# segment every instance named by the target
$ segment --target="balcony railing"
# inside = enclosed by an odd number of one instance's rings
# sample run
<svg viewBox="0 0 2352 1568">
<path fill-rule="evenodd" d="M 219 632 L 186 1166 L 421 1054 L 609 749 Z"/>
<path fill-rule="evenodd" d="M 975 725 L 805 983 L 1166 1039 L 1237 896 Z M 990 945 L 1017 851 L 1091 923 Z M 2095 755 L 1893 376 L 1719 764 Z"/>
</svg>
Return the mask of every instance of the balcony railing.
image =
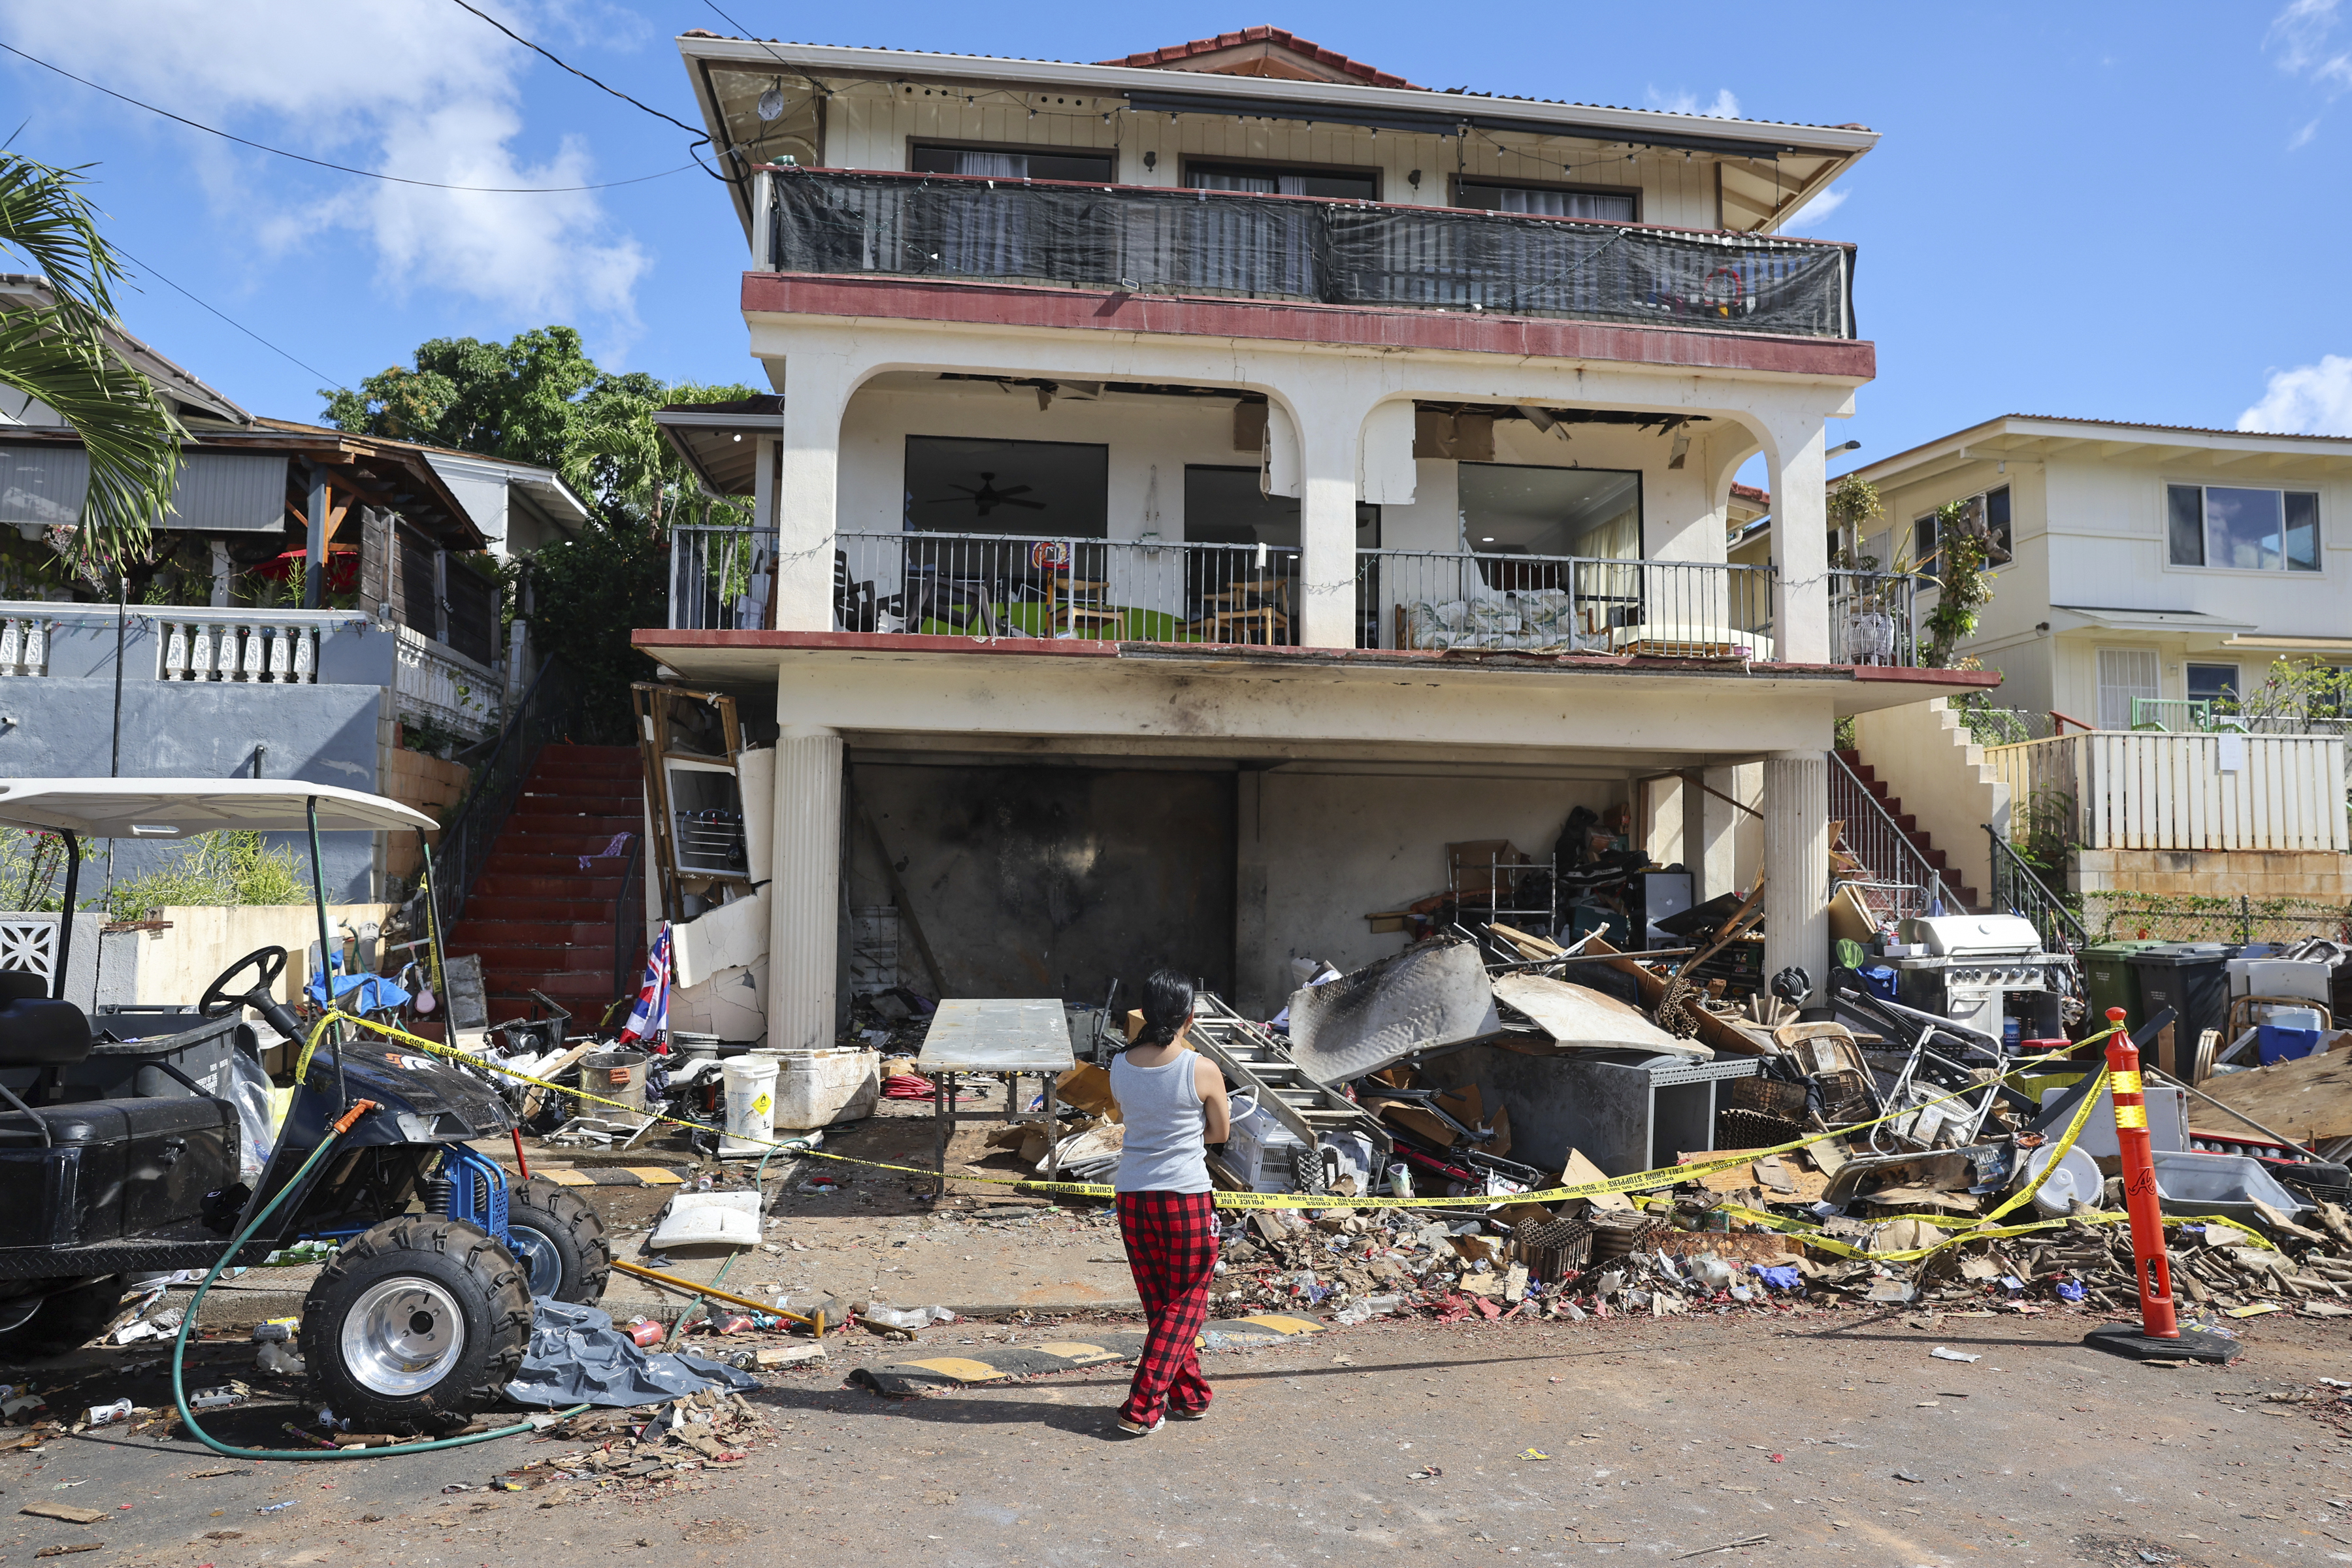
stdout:
<svg viewBox="0 0 2352 1568">
<path fill-rule="evenodd" d="M 1297 642 L 1299 552 L 1273 546 L 907 531 L 839 533 L 835 565 L 835 628 L 868 632 L 1277 645 Z"/>
<path fill-rule="evenodd" d="M 1358 552 L 1359 646 L 1367 647 L 1543 651 L 1594 650 L 1667 657 L 1772 658 L 1770 568 L 1713 563 L 1549 556 L 1369 550 Z"/>
<path fill-rule="evenodd" d="M 671 530 L 670 607 L 668 626 L 677 629 L 742 630 L 762 628 L 777 536 L 772 530 L 731 526 L 684 525 Z"/>
<path fill-rule="evenodd" d="M 1834 571 L 1830 574 L 1830 626 L 1832 664 L 1913 667 L 1919 662 L 1915 600 L 1916 579 L 1904 574 Z"/>
<path fill-rule="evenodd" d="M 782 168 L 773 172 L 763 255 L 772 271 L 950 278 L 1112 289 L 1702 326 L 1714 331 L 1851 339 L 1851 247 L 1825 242 L 1491 212 L 1223 192 L 940 175 Z"/>
</svg>

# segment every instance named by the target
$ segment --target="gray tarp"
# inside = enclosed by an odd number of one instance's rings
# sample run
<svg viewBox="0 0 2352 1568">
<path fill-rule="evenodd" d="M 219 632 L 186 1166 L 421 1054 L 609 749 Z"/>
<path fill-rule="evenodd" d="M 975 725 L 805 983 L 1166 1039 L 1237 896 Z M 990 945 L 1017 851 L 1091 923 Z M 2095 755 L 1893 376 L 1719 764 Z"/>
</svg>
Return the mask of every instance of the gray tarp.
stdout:
<svg viewBox="0 0 2352 1568">
<path fill-rule="evenodd" d="M 716 1386 L 740 1391 L 759 1387 L 757 1380 L 725 1365 L 691 1355 L 645 1352 L 614 1326 L 610 1315 L 594 1307 L 535 1299 L 531 1340 L 516 1378 L 506 1386 L 506 1397 L 517 1404 L 534 1406 L 593 1405 L 626 1407 L 656 1404 Z"/>
<path fill-rule="evenodd" d="M 1467 942 L 1423 944 L 1340 978 L 1293 993 L 1288 1009 L 1292 1061 L 1318 1082 L 1331 1086 L 1372 1072 L 1416 1050 L 1468 1043 L 1501 1031 L 1495 995 L 1477 950 Z"/>
</svg>

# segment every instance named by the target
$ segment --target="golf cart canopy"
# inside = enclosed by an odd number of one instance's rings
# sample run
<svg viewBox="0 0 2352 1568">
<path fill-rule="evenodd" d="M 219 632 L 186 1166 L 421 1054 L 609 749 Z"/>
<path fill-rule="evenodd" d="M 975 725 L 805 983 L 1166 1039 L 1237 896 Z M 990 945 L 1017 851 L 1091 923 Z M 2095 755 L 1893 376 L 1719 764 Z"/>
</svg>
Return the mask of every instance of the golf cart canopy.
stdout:
<svg viewBox="0 0 2352 1568">
<path fill-rule="evenodd" d="M 341 786 L 296 781 L 202 778 L 142 778 L 135 779 L 23 779 L 0 782 L 0 824 L 71 833 L 80 837 L 171 840 L 220 829 L 302 832 L 309 827 L 308 805 L 315 800 L 320 831 L 432 830 L 439 824 L 415 809 L 383 797 Z"/>
</svg>

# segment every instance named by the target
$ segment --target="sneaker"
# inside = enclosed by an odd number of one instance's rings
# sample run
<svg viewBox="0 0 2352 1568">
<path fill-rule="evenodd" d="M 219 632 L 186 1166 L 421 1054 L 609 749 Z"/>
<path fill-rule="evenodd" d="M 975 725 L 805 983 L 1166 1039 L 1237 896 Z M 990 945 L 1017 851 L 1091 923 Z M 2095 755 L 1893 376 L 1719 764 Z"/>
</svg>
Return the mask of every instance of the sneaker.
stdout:
<svg viewBox="0 0 2352 1568">
<path fill-rule="evenodd" d="M 1197 1421 L 1204 1419 L 1209 1412 L 1210 1406 L 1205 1405 L 1198 1407 L 1184 1407 L 1171 1405 L 1167 1414 L 1173 1418 L 1187 1421 Z"/>
<path fill-rule="evenodd" d="M 1164 1415 L 1148 1425 L 1133 1421 L 1123 1416 L 1117 1418 L 1117 1425 L 1120 1430 L 1131 1436 L 1139 1436 L 1151 1435 L 1160 1429 L 1166 1419 Z"/>
</svg>

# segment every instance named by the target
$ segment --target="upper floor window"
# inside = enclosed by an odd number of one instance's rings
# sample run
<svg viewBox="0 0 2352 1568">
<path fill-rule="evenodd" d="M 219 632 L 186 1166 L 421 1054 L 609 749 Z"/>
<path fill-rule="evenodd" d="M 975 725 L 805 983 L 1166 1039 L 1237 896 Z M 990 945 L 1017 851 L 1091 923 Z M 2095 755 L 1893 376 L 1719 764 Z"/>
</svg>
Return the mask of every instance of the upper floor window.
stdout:
<svg viewBox="0 0 2352 1568">
<path fill-rule="evenodd" d="M 1276 164 L 1189 162 L 1186 170 L 1187 188 L 1373 201 L 1379 198 L 1378 171 L 1306 167 L 1287 167 Z"/>
<path fill-rule="evenodd" d="M 2266 489 L 2175 484 L 2168 486 L 2168 559 L 2173 565 L 2249 570 L 2320 571 L 2317 493 Z"/>
<path fill-rule="evenodd" d="M 995 148 L 917 142 L 910 149 L 909 167 L 912 172 L 980 176 L 992 178 L 1058 180 L 1088 183 L 1114 183 L 1116 176 L 1116 153 L 1066 148 Z"/>
<path fill-rule="evenodd" d="M 1603 192 L 1465 177 L 1456 182 L 1457 206 L 1550 216 L 1632 222 L 1637 219 L 1637 195 L 1633 193 Z"/>
<path fill-rule="evenodd" d="M 1980 527 L 1989 543 L 1988 563 L 1996 565 L 2007 563 L 2014 556 L 2011 489 L 2001 485 L 1962 500 L 1962 519 L 1970 526 Z M 1931 512 L 1915 520 L 1913 549 L 1916 569 L 1932 573 L 1940 541 L 1937 513 Z"/>
</svg>

